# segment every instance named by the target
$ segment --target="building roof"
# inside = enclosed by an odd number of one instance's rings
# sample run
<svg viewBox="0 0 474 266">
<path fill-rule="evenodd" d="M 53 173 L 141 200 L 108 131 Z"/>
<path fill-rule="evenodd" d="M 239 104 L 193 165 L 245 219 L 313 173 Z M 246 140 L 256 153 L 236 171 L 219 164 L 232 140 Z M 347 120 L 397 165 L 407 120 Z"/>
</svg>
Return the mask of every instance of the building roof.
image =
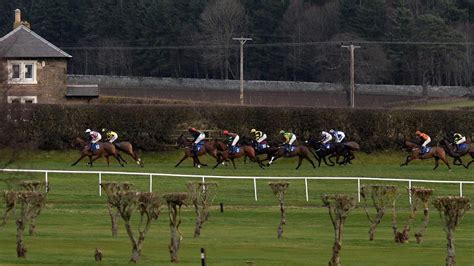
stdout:
<svg viewBox="0 0 474 266">
<path fill-rule="evenodd" d="M 67 85 L 66 97 L 99 97 L 99 90 L 98 85 Z"/>
<path fill-rule="evenodd" d="M 30 29 L 22 25 L 21 25 L 0 39 L 0 57 L 9 58 L 72 58 L 72 56 L 63 51 L 34 32 Z"/>
</svg>

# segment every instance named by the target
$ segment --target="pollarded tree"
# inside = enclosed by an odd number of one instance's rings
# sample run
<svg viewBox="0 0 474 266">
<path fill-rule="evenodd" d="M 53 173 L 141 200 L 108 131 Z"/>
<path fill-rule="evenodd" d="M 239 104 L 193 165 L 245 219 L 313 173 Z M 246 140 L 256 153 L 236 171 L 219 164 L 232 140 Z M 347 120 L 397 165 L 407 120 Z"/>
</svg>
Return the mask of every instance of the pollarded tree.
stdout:
<svg viewBox="0 0 474 266">
<path fill-rule="evenodd" d="M 355 208 L 356 203 L 354 198 L 344 194 L 338 194 L 336 195 L 326 195 L 320 196 L 323 202 L 323 206 L 328 207 L 329 211 L 329 215 L 331 219 L 335 232 L 335 241 L 333 247 L 333 254 L 331 259 L 328 264 L 331 266 L 340 266 L 340 251 L 342 247 L 342 243 L 344 226 L 345 221 L 349 214 L 351 210 Z"/>
<path fill-rule="evenodd" d="M 277 230 L 277 237 L 281 239 L 283 232 L 283 227 L 286 223 L 286 218 L 284 202 L 284 197 L 287 191 L 289 186 L 289 182 L 270 182 L 269 185 L 274 195 L 278 196 L 279 201 L 280 205 L 280 223 Z"/>
<path fill-rule="evenodd" d="M 169 211 L 170 226 L 171 238 L 171 242 L 169 246 L 168 245 L 171 258 L 171 262 L 175 263 L 179 262 L 178 256 L 178 252 L 180 247 L 180 242 L 182 238 L 182 233 L 178 230 L 181 223 L 181 209 L 182 205 L 185 205 L 188 198 L 188 193 L 168 193 L 162 196 L 166 200 Z"/>
<path fill-rule="evenodd" d="M 418 243 L 421 243 L 423 234 L 426 229 L 429 220 L 428 203 L 429 199 L 433 192 L 433 189 L 426 189 L 422 187 L 413 187 L 408 190 L 410 194 L 412 199 L 411 206 L 411 211 L 409 215 L 408 219 L 403 228 L 401 232 L 397 230 L 397 224 L 396 219 L 394 219 L 393 226 L 395 237 L 395 242 L 400 243 L 407 243 L 409 239 L 409 233 L 410 231 L 418 210 L 418 206 L 421 201 L 424 209 L 424 216 L 421 229 L 415 234 Z"/>
<path fill-rule="evenodd" d="M 360 194 L 362 198 L 364 203 L 364 207 L 367 217 L 371 224 L 369 231 L 369 240 L 374 240 L 377 225 L 380 223 L 385 213 L 386 207 L 390 206 L 393 210 L 395 206 L 396 201 L 399 195 L 397 186 L 381 185 L 365 185 L 361 187 Z M 368 209 L 369 201 L 371 201 L 376 211 L 376 215 L 372 218 L 370 214 Z"/>
<path fill-rule="evenodd" d="M 102 188 L 103 188 L 107 195 L 110 194 L 114 194 L 122 190 L 130 190 L 133 185 L 129 183 L 106 182 L 101 184 Z M 107 208 L 109 215 L 111 219 L 111 226 L 112 236 L 115 237 L 118 235 L 118 224 L 117 220 L 120 215 L 118 209 L 116 208 L 108 202 L 107 203 Z"/>
<path fill-rule="evenodd" d="M 109 183 L 103 183 L 101 185 L 107 195 L 108 203 L 112 206 L 117 209 L 125 224 L 125 228 L 132 244 L 132 255 L 129 261 L 136 263 L 140 257 L 144 240 L 152 222 L 158 219 L 160 212 L 160 207 L 161 205 L 160 198 L 155 192 L 136 192 L 132 184 L 128 183 L 124 183 L 113 185 Z M 140 216 L 138 227 L 138 238 L 136 237 L 131 224 L 132 216 L 137 210 Z M 111 189 L 118 187 L 121 189 Z"/>
<path fill-rule="evenodd" d="M 46 183 L 38 181 L 24 181 L 20 184 L 20 188 L 18 191 L 12 190 L 5 191 L 4 196 L 6 204 L 6 208 L 2 223 L 1 225 L 5 225 L 10 214 L 19 203 L 21 207 L 21 212 L 16 221 L 17 229 L 17 256 L 20 258 L 26 258 L 27 250 L 24 241 L 24 234 L 25 226 L 30 222 L 30 236 L 34 233 L 36 219 L 39 215 L 45 206 L 47 195 L 44 189 Z"/>
<path fill-rule="evenodd" d="M 444 229 L 447 235 L 448 244 L 447 245 L 447 249 L 446 266 L 452 266 L 456 265 L 455 251 L 454 244 L 454 232 L 457 227 L 467 211 L 471 208 L 471 204 L 470 199 L 463 197 L 456 197 L 450 196 L 448 197 L 439 197 L 433 201 L 434 206 L 439 212 L 441 217 L 444 217 L 445 222 Z"/>
<path fill-rule="evenodd" d="M 203 223 L 207 221 L 209 217 L 209 212 L 216 194 L 217 183 L 207 182 L 188 182 L 187 185 L 189 199 L 194 206 L 195 211 L 196 215 L 196 225 L 194 233 L 194 237 L 199 237 L 202 229 Z"/>
</svg>

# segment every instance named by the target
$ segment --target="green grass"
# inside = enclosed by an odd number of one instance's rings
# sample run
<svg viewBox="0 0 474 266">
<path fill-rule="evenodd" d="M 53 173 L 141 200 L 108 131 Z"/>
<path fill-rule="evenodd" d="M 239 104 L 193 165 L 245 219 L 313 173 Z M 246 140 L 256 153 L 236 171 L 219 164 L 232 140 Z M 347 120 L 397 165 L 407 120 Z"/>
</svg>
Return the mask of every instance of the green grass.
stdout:
<svg viewBox="0 0 474 266">
<path fill-rule="evenodd" d="M 437 102 L 418 105 L 414 108 L 425 110 L 446 110 L 463 109 L 467 108 L 471 109 L 474 108 L 474 101 L 470 100 L 466 100 L 465 99 L 461 100 L 455 100 L 446 102 L 436 103 Z"/>
<path fill-rule="evenodd" d="M 247 261 L 253 261 L 258 265 L 326 265 L 330 257 L 334 233 L 326 209 L 321 207 L 320 196 L 325 193 L 348 193 L 357 197 L 357 181 L 308 181 L 310 201 L 306 202 L 304 180 L 291 180 L 286 200 L 288 217 L 283 239 L 276 238 L 279 215 L 276 198 L 268 187 L 269 180 L 257 181 L 258 201 L 254 201 L 253 180 L 227 179 L 207 180 L 219 183 L 218 193 L 210 219 L 204 226 L 201 238 L 193 239 L 194 213 L 190 207 L 184 209 L 181 230 L 184 236 L 180 252 L 180 265 L 199 265 L 199 247 L 206 248 L 209 265 L 245 265 Z M 25 238 L 29 257 L 25 260 L 15 258 L 15 237 L 16 231 L 13 219 L 4 227 L 0 228 L 0 264 L 54 264 L 81 265 L 95 264 L 93 257 L 96 246 L 104 251 L 104 264 L 122 264 L 128 261 L 131 249 L 130 243 L 121 224 L 118 238 L 111 238 L 109 218 L 105 206 L 105 197 L 98 197 L 97 175 L 63 174 L 49 174 L 51 188 L 47 205 L 38 220 L 36 236 Z M 101 159 L 92 170 L 126 171 L 207 175 L 273 176 L 362 176 L 443 180 L 474 180 L 473 170 L 456 167 L 451 173 L 442 164 L 437 171 L 432 171 L 433 161 L 414 162 L 407 167 L 398 167 L 405 156 L 401 153 L 358 154 L 353 165 L 344 167 L 330 167 L 324 166 L 314 169 L 306 162 L 296 171 L 296 159 L 284 159 L 262 171 L 254 164 L 244 165 L 242 161 L 237 161 L 237 170 L 227 167 L 195 169 L 190 161 L 185 161 L 179 168 L 173 168 L 180 156 L 177 152 L 144 154 L 145 168 L 139 168 L 131 164 L 122 169 L 114 161 L 109 168 Z M 356 208 L 347 219 L 341 256 L 343 265 L 443 265 L 446 252 L 446 240 L 439 215 L 433 209 L 424 244 L 417 244 L 412 241 L 404 245 L 394 244 L 390 224 L 390 214 L 386 216 L 378 228 L 375 241 L 368 242 L 368 222 L 362 208 Z M 69 165 L 78 157 L 76 152 L 42 151 L 24 151 L 17 153 L 10 150 L 1 150 L 0 163 L 16 158 L 7 168 L 88 170 L 82 161 L 76 168 Z M 167 248 L 169 241 L 168 211 L 164 208 L 157 224 L 153 224 L 144 244 L 143 255 L 138 263 L 148 265 L 169 265 L 169 254 Z M 456 252 L 458 265 L 474 265 L 474 212 L 468 212 L 456 231 Z M 154 191 L 161 193 L 185 190 L 185 182 L 196 179 L 180 177 L 154 177 Z M 0 190 L 14 187 L 18 180 L 34 179 L 43 180 L 44 174 L 32 174 L 0 173 Z M 131 181 L 141 190 L 148 190 L 148 177 L 103 175 L 103 181 Z M 459 194 L 459 186 L 446 184 L 415 184 L 435 189 L 435 196 Z M 404 188 L 407 183 L 377 182 L 399 185 L 403 193 L 398 202 L 401 220 L 405 220 L 408 214 L 408 196 Z M 474 199 L 474 185 L 464 185 L 464 196 Z M 217 207 L 220 202 L 224 203 L 225 213 L 220 213 Z M 421 216 L 418 217 L 414 228 L 418 228 Z M 212 163 L 211 159 L 205 158 L 206 163 Z"/>
</svg>

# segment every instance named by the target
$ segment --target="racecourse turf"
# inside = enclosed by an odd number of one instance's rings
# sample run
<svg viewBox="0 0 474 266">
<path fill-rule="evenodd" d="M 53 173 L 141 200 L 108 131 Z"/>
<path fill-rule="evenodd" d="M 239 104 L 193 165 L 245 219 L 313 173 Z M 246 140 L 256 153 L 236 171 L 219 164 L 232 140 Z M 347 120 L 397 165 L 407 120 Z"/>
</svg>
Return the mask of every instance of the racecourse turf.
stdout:
<svg viewBox="0 0 474 266">
<path fill-rule="evenodd" d="M 304 180 L 289 180 L 291 186 L 286 196 L 287 220 L 282 240 L 275 237 L 279 219 L 278 201 L 268 186 L 269 180 L 257 180 L 258 201 L 254 200 L 253 179 L 210 179 L 206 182 L 218 182 L 217 194 L 209 221 L 205 223 L 200 238 L 193 238 L 194 212 L 189 206 L 184 208 L 181 229 L 183 237 L 179 254 L 181 265 L 200 265 L 200 247 L 206 248 L 208 265 L 244 265 L 254 263 L 258 265 L 326 265 L 331 256 L 334 233 L 327 211 L 322 205 L 320 198 L 321 194 L 347 193 L 357 197 L 357 181 L 308 180 L 309 202 L 305 198 Z M 5 227 L 0 227 L 0 264 L 46 264 L 81 265 L 96 264 L 93 255 L 96 247 L 104 252 L 102 264 L 127 264 L 131 251 L 131 246 L 121 221 L 118 238 L 111 237 L 109 216 L 105 207 L 106 197 L 98 197 L 98 178 L 96 174 L 49 174 L 50 190 L 47 206 L 38 219 L 36 236 L 25 236 L 25 241 L 28 252 L 26 259 L 16 259 L 15 244 L 16 227 L 12 218 Z M 130 162 L 123 168 L 113 161 L 109 168 L 102 159 L 91 169 L 82 162 L 75 167 L 69 166 L 79 155 L 73 151 L 25 151 L 1 150 L 0 155 L 0 166 L 7 168 L 79 170 L 95 170 L 211 175 L 266 176 L 282 177 L 289 176 L 350 176 L 474 181 L 474 169 L 455 167 L 450 173 L 443 164 L 434 172 L 432 160 L 414 162 L 406 167 L 399 167 L 405 155 L 397 152 L 387 152 L 370 154 L 358 153 L 352 165 L 330 167 L 324 166 L 314 169 L 305 161 L 299 170 L 295 170 L 297 162 L 295 158 L 285 158 L 263 171 L 254 163 L 244 164 L 239 158 L 236 171 L 230 166 L 220 166 L 216 169 L 204 168 L 193 168 L 190 159 L 177 168 L 173 167 L 181 156 L 180 151 L 143 154 L 145 168 L 140 168 Z M 391 216 L 388 212 L 377 229 L 375 241 L 368 241 L 368 222 L 362 207 L 354 209 L 346 221 L 341 257 L 343 265 L 443 265 L 446 254 L 446 237 L 442 227 L 442 220 L 435 209 L 431 207 L 430 223 L 422 244 L 415 244 L 413 234 L 420 225 L 421 213 L 418 213 L 409 244 L 394 244 L 391 226 Z M 157 223 L 153 224 L 145 239 L 140 264 L 149 265 L 169 265 L 169 229 L 168 210 L 164 207 Z M 455 232 L 457 265 L 474 265 L 474 211 L 470 210 Z M 185 182 L 198 179 L 180 177 L 153 177 L 153 190 L 159 193 L 185 191 Z M 44 174 L 24 173 L 0 173 L 0 189 L 15 188 L 19 180 L 44 180 Z M 408 216 L 408 195 L 405 188 L 408 183 L 362 181 L 362 184 L 375 183 L 394 184 L 399 186 L 402 193 L 398 201 L 399 227 L 402 227 Z M 134 183 L 140 191 L 148 191 L 150 178 L 144 176 L 102 175 L 102 181 L 128 181 Z M 444 195 L 459 195 L 459 185 L 451 184 L 412 184 L 436 189 L 434 197 Z M 474 185 L 464 184 L 463 194 L 474 200 Z M 224 213 L 219 212 L 218 203 L 224 203 Z M 203 158 L 206 163 L 213 164 L 211 158 Z"/>
</svg>

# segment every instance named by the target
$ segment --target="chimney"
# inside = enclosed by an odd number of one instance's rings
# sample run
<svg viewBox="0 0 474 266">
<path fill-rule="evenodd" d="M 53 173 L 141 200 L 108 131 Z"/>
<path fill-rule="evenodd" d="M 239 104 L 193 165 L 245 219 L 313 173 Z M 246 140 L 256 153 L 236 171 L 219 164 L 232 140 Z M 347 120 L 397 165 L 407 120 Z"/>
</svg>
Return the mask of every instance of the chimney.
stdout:
<svg viewBox="0 0 474 266">
<path fill-rule="evenodd" d="M 15 29 L 20 26 L 23 25 L 29 28 L 30 28 L 30 24 L 29 23 L 25 21 L 21 21 L 21 11 L 20 9 L 16 9 L 15 12 L 15 18 L 13 26 L 13 29 Z"/>
</svg>

